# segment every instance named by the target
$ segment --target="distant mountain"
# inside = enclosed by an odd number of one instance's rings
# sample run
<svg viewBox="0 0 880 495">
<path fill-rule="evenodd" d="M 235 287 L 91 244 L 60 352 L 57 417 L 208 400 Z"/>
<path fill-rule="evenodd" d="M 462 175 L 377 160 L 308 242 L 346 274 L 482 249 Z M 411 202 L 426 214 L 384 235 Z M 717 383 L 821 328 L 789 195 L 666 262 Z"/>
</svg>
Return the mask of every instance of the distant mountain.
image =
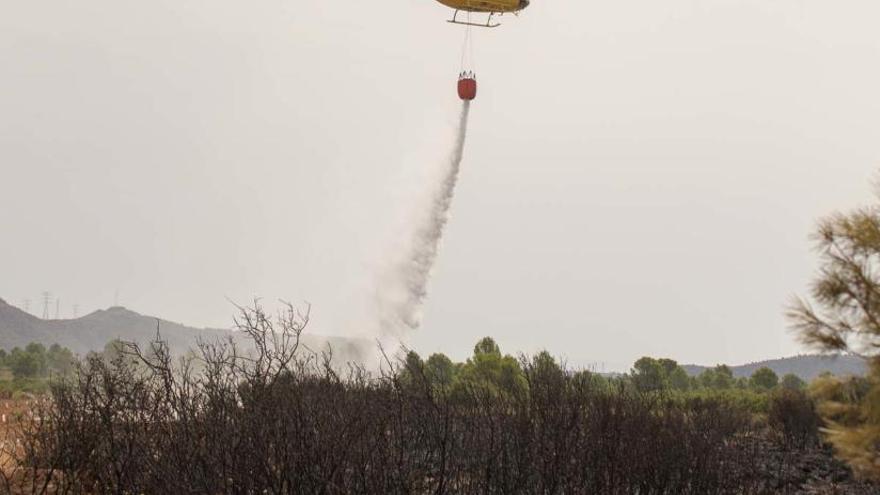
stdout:
<svg viewBox="0 0 880 495">
<path fill-rule="evenodd" d="M 786 374 L 792 373 L 804 380 L 810 381 L 826 371 L 839 376 L 846 375 L 864 375 L 868 367 L 862 358 L 851 355 L 828 356 L 814 355 L 800 355 L 792 357 L 768 360 L 730 367 L 735 377 L 749 377 L 756 370 L 762 367 L 767 367 L 771 369 L 780 377 Z M 694 376 L 711 367 L 696 365 L 684 365 L 682 366 L 689 375 Z"/>
<path fill-rule="evenodd" d="M 244 346 L 249 345 L 242 333 L 230 330 L 205 328 L 199 329 L 137 313 L 123 307 L 112 307 L 106 310 L 99 310 L 76 319 L 43 320 L 7 303 L 0 298 L 0 348 L 9 350 L 15 347 L 23 347 L 31 342 L 39 342 L 48 346 L 54 343 L 67 347 L 77 354 L 84 355 L 90 351 L 100 351 L 112 339 L 144 343 L 154 340 L 158 326 L 162 339 L 166 341 L 173 352 L 181 354 L 194 347 L 199 339 L 206 340 L 226 339 L 231 337 Z M 334 355 L 344 361 L 355 359 L 364 346 L 376 346 L 367 340 L 312 335 L 304 332 L 302 342 L 311 349 L 319 351 L 330 345 Z"/>
</svg>

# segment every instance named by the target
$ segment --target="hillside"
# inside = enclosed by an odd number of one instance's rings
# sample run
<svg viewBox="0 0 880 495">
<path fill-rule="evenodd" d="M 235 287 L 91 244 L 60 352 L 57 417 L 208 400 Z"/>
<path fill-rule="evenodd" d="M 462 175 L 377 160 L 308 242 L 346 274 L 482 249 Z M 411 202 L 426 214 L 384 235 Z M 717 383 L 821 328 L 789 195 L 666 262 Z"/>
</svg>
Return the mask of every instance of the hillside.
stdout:
<svg viewBox="0 0 880 495">
<path fill-rule="evenodd" d="M 786 374 L 793 373 L 808 382 L 824 372 L 830 372 L 836 375 L 863 375 L 866 371 L 866 364 L 863 359 L 852 355 L 829 356 L 811 355 L 801 355 L 792 357 L 768 360 L 730 367 L 735 377 L 749 377 L 756 370 L 765 366 L 771 369 L 780 377 Z M 711 367 L 696 365 L 684 365 L 682 366 L 689 375 L 694 376 Z"/>
<path fill-rule="evenodd" d="M 229 330 L 204 328 L 200 329 L 141 314 L 122 307 L 112 307 L 106 310 L 99 310 L 76 319 L 43 320 L 7 303 L 0 298 L 0 347 L 7 350 L 17 347 L 23 347 L 31 342 L 39 342 L 48 345 L 57 343 L 81 355 L 90 351 L 103 349 L 106 343 L 114 339 L 144 343 L 153 340 L 156 334 L 157 324 L 162 337 L 175 353 L 182 353 L 195 346 L 199 339 L 208 340 L 233 338 L 243 345 L 245 341 L 241 333 Z M 367 341 L 337 337 L 310 335 L 305 333 L 302 341 L 311 349 L 320 350 L 331 344 L 334 355 L 344 360 L 353 359 L 363 345 L 371 345 Z"/>
</svg>

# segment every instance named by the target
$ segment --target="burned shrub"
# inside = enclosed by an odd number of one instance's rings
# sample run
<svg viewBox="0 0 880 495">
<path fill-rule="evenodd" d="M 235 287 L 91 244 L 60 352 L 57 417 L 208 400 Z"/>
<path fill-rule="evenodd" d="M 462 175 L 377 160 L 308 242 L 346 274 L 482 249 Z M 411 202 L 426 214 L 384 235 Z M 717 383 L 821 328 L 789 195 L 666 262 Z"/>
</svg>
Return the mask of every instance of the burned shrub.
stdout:
<svg viewBox="0 0 880 495">
<path fill-rule="evenodd" d="M 814 401 L 803 390 L 795 390 L 783 389 L 777 391 L 771 396 L 768 413 L 768 421 L 770 426 L 780 437 L 786 447 L 800 449 L 817 446 L 819 442 L 819 431 L 822 421 L 816 410 Z"/>
<path fill-rule="evenodd" d="M 230 342 L 202 345 L 198 373 L 193 362 L 175 364 L 161 343 L 145 353 L 135 347 L 114 363 L 86 360 L 74 378 L 54 385 L 45 420 L 23 438 L 29 457 L 20 458 L 18 482 L 45 481 L 28 493 L 383 493 L 468 493 L 665 494 L 748 493 L 758 491 L 755 451 L 745 448 L 752 433 L 747 414 L 721 399 L 673 400 L 658 393 L 642 393 L 626 384 L 584 379 L 585 375 L 568 372 L 545 353 L 513 362 L 493 348 L 460 370 L 462 379 L 450 384 L 448 375 L 412 357 L 375 377 L 356 367 L 341 377 L 325 357 L 301 352 L 298 337 L 308 319 L 291 308 L 278 325 L 256 308 L 244 311 L 240 323 L 256 344 L 256 353 L 241 353 Z"/>
</svg>

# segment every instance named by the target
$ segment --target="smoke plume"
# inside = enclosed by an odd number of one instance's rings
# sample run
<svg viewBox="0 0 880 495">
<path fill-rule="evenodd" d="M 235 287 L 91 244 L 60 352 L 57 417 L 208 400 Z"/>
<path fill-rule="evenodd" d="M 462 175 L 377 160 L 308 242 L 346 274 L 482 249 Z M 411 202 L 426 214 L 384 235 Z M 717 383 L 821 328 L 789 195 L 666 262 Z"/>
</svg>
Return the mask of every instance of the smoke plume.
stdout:
<svg viewBox="0 0 880 495">
<path fill-rule="evenodd" d="M 466 135 L 469 110 L 469 102 L 463 101 L 459 122 L 451 152 L 444 163 L 438 186 L 430 192 L 429 200 L 417 211 L 409 239 L 404 239 L 404 244 L 396 259 L 387 266 L 387 271 L 381 278 L 377 294 L 378 302 L 380 333 L 382 340 L 401 341 L 406 335 L 406 330 L 418 328 L 421 321 L 421 309 L 427 294 L 427 286 L 448 217 L 461 164 Z"/>
</svg>

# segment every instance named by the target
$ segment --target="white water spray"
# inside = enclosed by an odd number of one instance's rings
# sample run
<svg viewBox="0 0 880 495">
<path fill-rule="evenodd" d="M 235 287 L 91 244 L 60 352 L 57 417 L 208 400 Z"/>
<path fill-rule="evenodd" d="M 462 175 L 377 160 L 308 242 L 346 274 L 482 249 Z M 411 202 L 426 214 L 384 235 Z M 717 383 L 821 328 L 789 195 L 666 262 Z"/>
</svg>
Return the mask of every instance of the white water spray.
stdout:
<svg viewBox="0 0 880 495">
<path fill-rule="evenodd" d="M 377 298 L 380 338 L 390 344 L 399 343 L 406 337 L 406 330 L 417 328 L 421 322 L 421 309 L 427 294 L 427 286 L 438 251 L 444 228 L 447 222 L 463 155 L 470 103 L 464 100 L 461 110 L 459 123 L 450 155 L 444 163 L 440 183 L 430 194 L 430 199 L 424 206 L 423 211 L 417 211 L 417 216 L 410 239 L 406 239 L 403 249 L 398 258 L 389 265 L 386 273 L 381 277 L 377 293 Z"/>
</svg>

